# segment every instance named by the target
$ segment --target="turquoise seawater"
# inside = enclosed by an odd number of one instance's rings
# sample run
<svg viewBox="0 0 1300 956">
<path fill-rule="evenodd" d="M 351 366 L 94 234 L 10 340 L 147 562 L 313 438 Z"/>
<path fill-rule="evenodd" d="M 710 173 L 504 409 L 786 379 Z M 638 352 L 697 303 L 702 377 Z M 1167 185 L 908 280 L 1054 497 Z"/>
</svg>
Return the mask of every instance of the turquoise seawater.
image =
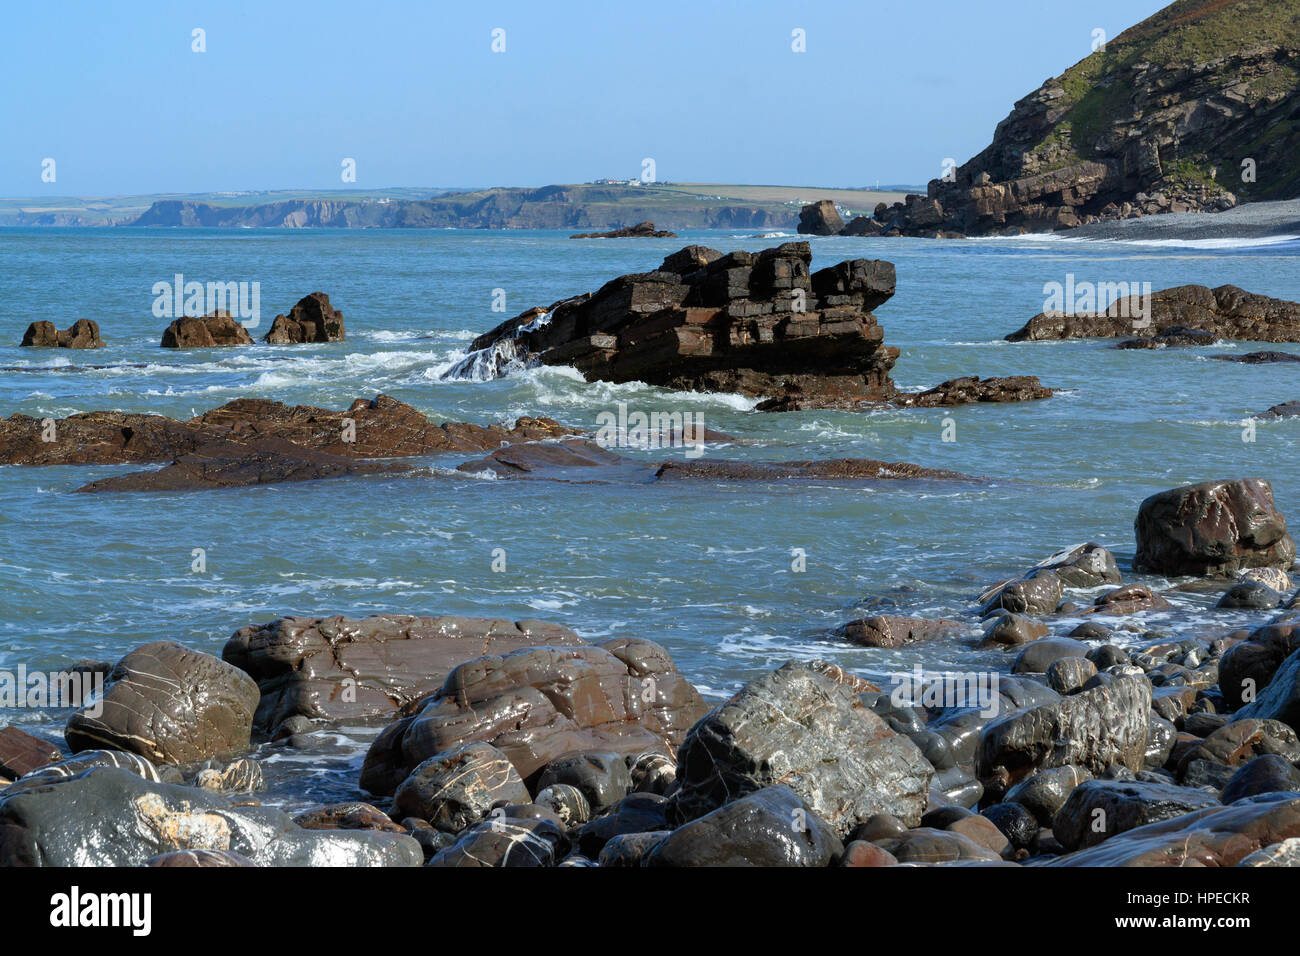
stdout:
<svg viewBox="0 0 1300 956">
<path fill-rule="evenodd" d="M 593 484 L 492 480 L 445 473 L 467 455 L 428 460 L 429 470 L 402 477 L 365 477 L 190 494 L 72 494 L 83 483 L 137 467 L 0 467 L 0 665 L 54 668 L 85 658 L 112 660 L 139 643 L 167 637 L 217 654 L 236 628 L 287 614 L 448 613 L 559 620 L 592 639 L 629 633 L 659 641 L 706 694 L 717 698 L 788 658 L 824 657 L 875 678 L 912 668 L 1007 666 L 1006 659 L 955 640 L 887 652 L 849 647 L 829 634 L 866 599 L 886 595 L 908 614 L 968 614 L 974 593 L 1073 543 L 1095 539 L 1129 560 L 1137 504 L 1154 491 L 1197 480 L 1245 475 L 1269 478 L 1283 513 L 1300 514 L 1299 421 L 1260 422 L 1252 441 L 1243 441 L 1243 418 L 1300 395 L 1300 366 L 1223 363 L 1208 356 L 1254 349 L 1246 342 L 1191 350 L 1121 351 L 1097 341 L 1009 344 L 1002 339 L 1044 308 L 1044 283 L 1066 281 L 1234 284 L 1255 292 L 1300 300 L 1299 243 L 1138 244 L 1060 240 L 813 239 L 814 270 L 852 257 L 887 258 L 897 265 L 898 292 L 876 312 L 888 342 L 902 349 L 894 379 L 914 390 L 960 375 L 1034 374 L 1061 393 L 1043 402 L 933 410 L 764 414 L 740 396 L 677 393 L 636 384 L 587 383 L 569 369 L 534 369 L 486 383 L 440 380 L 475 335 L 529 307 L 595 288 L 618 274 L 650 270 L 683 244 L 757 250 L 797 237 L 699 231 L 668 240 L 572 241 L 559 232 L 0 229 L 0 413 L 56 417 L 106 407 L 185 418 L 235 398 L 252 396 L 338 408 L 383 391 L 435 418 L 485 423 L 541 414 L 589 430 L 621 401 L 632 409 L 699 412 L 706 426 L 748 440 L 708 453 L 758 459 L 863 456 L 951 469 L 995 479 L 976 485 L 692 484 Z M 260 282 L 261 333 L 300 296 L 321 289 L 346 314 L 345 344 L 163 351 L 152 288 L 178 273 L 195 280 Z M 49 319 L 61 328 L 82 316 L 96 319 L 109 346 L 94 352 L 21 349 L 17 343 L 30 320 Z M 1248 613 L 1211 612 L 1212 596 L 1187 595 L 1175 613 L 1149 615 L 1134 625 L 1201 633 L 1252 620 Z M 191 571 L 195 548 L 206 550 L 206 572 Z M 495 548 L 507 550 L 506 571 L 492 571 Z M 792 549 L 806 552 L 806 571 L 792 571 Z M 493 312 L 494 290 L 504 290 L 506 312 Z M 957 440 L 942 441 L 948 416 Z"/>
</svg>

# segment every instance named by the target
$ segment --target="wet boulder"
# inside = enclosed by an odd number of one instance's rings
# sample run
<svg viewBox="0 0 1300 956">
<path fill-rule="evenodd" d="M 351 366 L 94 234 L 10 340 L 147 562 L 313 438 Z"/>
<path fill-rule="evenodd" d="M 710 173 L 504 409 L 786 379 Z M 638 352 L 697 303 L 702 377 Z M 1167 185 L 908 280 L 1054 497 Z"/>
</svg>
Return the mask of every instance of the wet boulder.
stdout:
<svg viewBox="0 0 1300 956">
<path fill-rule="evenodd" d="M 897 648 L 920 641 L 933 639 L 963 629 L 965 625 L 956 620 L 912 618 L 889 615 L 875 615 L 853 621 L 840 627 L 835 634 L 859 646 L 886 648 Z"/>
<path fill-rule="evenodd" d="M 1120 764 L 1134 771 L 1142 769 L 1146 750 L 1151 704 L 1151 685 L 1144 677 L 1131 676 L 1118 678 L 1109 685 L 1085 691 L 1007 717 L 983 729 L 976 756 L 976 771 L 990 803 L 998 801 L 1011 786 L 1036 770 L 1071 765 L 1083 767 L 1096 775 L 1112 764 Z"/>
<path fill-rule="evenodd" d="M 553 820 L 525 817 L 517 819 L 504 814 L 493 816 L 464 831 L 453 844 L 437 853 L 424 865 L 437 868 L 482 867 L 548 867 L 556 865 L 568 850 L 568 841 L 562 829 Z"/>
<path fill-rule="evenodd" d="M 1012 670 L 1013 674 L 1039 673 L 1044 674 L 1053 663 L 1068 657 L 1084 658 L 1089 650 L 1087 645 L 1071 638 L 1059 637 L 1037 639 L 1024 646 L 1013 663 Z"/>
<path fill-rule="evenodd" d="M 644 860 L 645 866 L 788 866 L 823 867 L 830 865 L 843 851 L 843 845 L 834 828 L 826 822 L 789 786 L 775 785 L 747 793 L 679 827 L 653 849 Z"/>
<path fill-rule="evenodd" d="M 442 688 L 410 715 L 392 723 L 372 742 L 361 771 L 361 787 L 379 796 L 393 792 L 415 766 L 434 755 L 471 741 L 490 743 L 504 753 L 533 790 L 543 769 L 557 757 L 587 751 L 640 755 L 653 751 L 670 754 L 706 709 L 697 691 L 681 676 L 663 647 L 645 640 L 620 638 L 594 645 L 533 647 L 471 660 L 450 671 Z"/>
<path fill-rule="evenodd" d="M 377 830 L 391 832 L 407 832 L 405 828 L 377 808 L 364 802 L 356 801 L 323 805 L 304 811 L 294 817 L 294 822 L 303 829 L 314 830 Z"/>
<path fill-rule="evenodd" d="M 298 829 L 282 833 L 262 846 L 251 858 L 254 865 L 276 867 L 414 867 L 424 864 L 424 855 L 419 843 L 407 834 L 374 830 L 314 830 Z"/>
<path fill-rule="evenodd" d="M 1071 766 L 1061 766 L 1041 771 L 1026 778 L 1008 790 L 1004 797 L 1004 802 L 1018 804 L 1028 810 L 1042 827 L 1052 827 L 1056 817 L 1075 788 L 1091 779 L 1094 775 L 1083 767 Z"/>
<path fill-rule="evenodd" d="M 1201 866 L 1206 867 L 1235 866 L 1253 853 L 1288 839 L 1300 837 L 1300 795 L 1279 793 L 1262 795 L 1241 800 L 1229 806 L 1210 807 L 1142 826 L 1114 836 L 1095 846 L 1062 856 L 1043 865 L 1052 867 L 1094 866 L 1159 867 Z"/>
<path fill-rule="evenodd" d="M 292 717 L 338 720 L 386 715 L 440 690 L 449 672 L 464 661 L 538 645 L 579 646 L 584 641 L 570 629 L 550 622 L 449 616 L 427 617 L 385 614 L 358 619 L 337 616 L 322 618 L 283 617 L 267 624 L 244 627 L 234 633 L 223 649 L 222 658 L 250 674 L 262 690 L 255 721 L 258 727 L 271 730 Z"/>
<path fill-rule="evenodd" d="M 1277 608 L 1282 603 L 1282 595 L 1269 586 L 1257 581 L 1243 581 L 1234 585 L 1223 594 L 1215 606 L 1221 609 L 1238 609 L 1261 610 Z"/>
<path fill-rule="evenodd" d="M 1226 805 L 1241 799 L 1264 793 L 1300 791 L 1300 772 L 1287 757 L 1276 754 L 1263 754 L 1241 766 L 1234 774 L 1220 796 L 1221 801 Z"/>
<path fill-rule="evenodd" d="M 996 616 L 986 629 L 978 647 L 1013 647 L 1030 643 L 1046 636 L 1049 632 L 1048 625 L 1024 614 L 1007 612 Z"/>
<path fill-rule="evenodd" d="M 259 701 L 258 686 L 247 674 L 217 658 L 169 641 L 159 641 L 137 648 L 117 663 L 108 676 L 102 700 L 77 711 L 68 721 L 64 735 L 73 751 L 104 748 L 134 752 L 156 763 L 181 765 L 245 751 L 249 748 L 253 717 Z"/>
<path fill-rule="evenodd" d="M 483 818 L 496 806 L 529 804 L 531 797 L 517 771 L 505 755 L 490 744 L 472 741 L 431 757 L 418 765 L 396 790 L 393 803 L 393 814 L 399 818 L 412 817 L 427 821 L 436 828 L 451 833 L 459 833 Z"/>
<path fill-rule="evenodd" d="M 583 752 L 560 757 L 547 764 L 536 785 L 541 789 L 558 784 L 567 784 L 578 789 L 586 799 L 589 807 L 598 813 L 620 802 L 632 788 L 632 781 L 624 755 L 612 752 Z"/>
<path fill-rule="evenodd" d="M 215 868 L 234 867 L 251 867 L 257 865 L 243 855 L 232 851 L 210 850 L 179 850 L 160 854 L 145 861 L 144 866 L 153 868 L 196 867 Z"/>
<path fill-rule="evenodd" d="M 610 812 L 584 825 L 578 833 L 577 842 L 579 852 L 593 858 L 599 857 L 608 841 L 624 834 L 670 830 L 671 826 L 667 819 L 667 798 L 654 794 L 631 794 L 618 802 Z"/>
<path fill-rule="evenodd" d="M 1276 509 L 1270 483 L 1259 478 L 1206 482 L 1165 491 L 1144 500 L 1134 524 L 1137 546 L 1133 567 L 1140 572 L 1170 575 L 1235 575 L 1245 568 L 1264 567 L 1289 568 L 1297 556 L 1295 544 L 1287 533 L 1285 519 Z"/>
<path fill-rule="evenodd" d="M 1028 577 L 1010 582 L 1002 586 L 987 599 L 981 611 L 981 615 L 986 615 L 1000 609 L 1019 614 L 1044 614 L 1054 612 L 1061 600 L 1063 589 L 1062 580 L 1053 571 L 1042 569 L 1034 572 Z"/>
<path fill-rule="evenodd" d="M 1284 660 L 1273 677 L 1255 699 L 1241 708 L 1237 713 L 1238 718 L 1259 718 L 1284 722 L 1293 728 L 1300 727 L 1300 651 L 1296 651 Z"/>
<path fill-rule="evenodd" d="M 1258 628 L 1245 640 L 1234 644 L 1225 651 L 1219 661 L 1219 686 L 1228 708 L 1234 710 L 1254 701 L 1272 681 L 1285 661 L 1300 648 L 1300 631 L 1295 622 L 1278 622 Z"/>
<path fill-rule="evenodd" d="M 0 728 L 0 778 L 14 780 L 38 768 L 62 760 L 63 754 L 57 746 L 45 740 L 27 733 L 16 727 L 8 726 Z"/>
<path fill-rule="evenodd" d="M 1053 555 L 1040 564 L 1039 568 L 1053 572 L 1066 588 L 1092 588 L 1107 584 L 1118 584 L 1122 579 L 1113 553 L 1096 543 L 1090 542 L 1072 547 Z"/>
<path fill-rule="evenodd" d="M 1072 791 L 1052 825 L 1054 835 L 1063 848 L 1070 851 L 1089 847 L 1119 834 L 1157 821 L 1169 819 L 1202 809 L 1221 805 L 1217 797 L 1200 789 L 1143 781 L 1092 780 L 1082 783 Z"/>
<path fill-rule="evenodd" d="M 671 797 L 671 817 L 677 821 L 692 821 L 745 794 L 779 784 L 786 784 L 837 832 L 845 833 L 878 812 L 888 812 L 912 826 L 920 821 L 934 769 L 911 740 L 893 731 L 846 687 L 803 663 L 791 662 L 751 682 L 693 726 L 678 752 L 678 788 Z"/>
<path fill-rule="evenodd" d="M 1199 771 L 1202 775 L 1212 767 L 1236 769 L 1265 754 L 1277 754 L 1291 762 L 1300 761 L 1300 742 L 1295 731 L 1286 724 L 1275 720 L 1240 717 L 1215 731 L 1183 753 L 1178 766 L 1180 778 L 1187 784 Z M 1230 769 L 1223 773 L 1213 774 L 1209 779 L 1226 781 L 1232 776 Z"/>
</svg>

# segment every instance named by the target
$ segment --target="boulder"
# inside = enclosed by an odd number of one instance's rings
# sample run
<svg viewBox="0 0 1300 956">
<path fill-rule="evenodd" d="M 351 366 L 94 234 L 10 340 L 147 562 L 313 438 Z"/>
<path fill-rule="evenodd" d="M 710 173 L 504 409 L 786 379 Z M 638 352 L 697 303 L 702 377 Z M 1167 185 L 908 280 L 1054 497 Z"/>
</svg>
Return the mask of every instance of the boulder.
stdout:
<svg viewBox="0 0 1300 956">
<path fill-rule="evenodd" d="M 568 849 L 568 841 L 562 829 L 550 819 L 495 815 L 463 832 L 452 845 L 440 851 L 424 865 L 431 867 L 547 867 L 555 865 Z"/>
<path fill-rule="evenodd" d="M 451 833 L 459 833 L 478 822 L 497 806 L 529 804 L 531 797 L 518 773 L 505 755 L 489 744 L 473 741 L 429 758 L 418 765 L 396 790 L 393 802 L 393 814 L 399 818 L 413 817 L 427 821 L 436 828 Z"/>
<path fill-rule="evenodd" d="M 678 789 L 671 795 L 671 816 L 676 821 L 692 821 L 745 794 L 779 784 L 787 785 L 836 831 L 845 834 L 877 812 L 887 812 L 914 826 L 920 820 L 934 769 L 911 740 L 894 732 L 847 688 L 805 664 L 791 661 L 772 673 L 752 681 L 693 726 L 678 751 Z"/>
<path fill-rule="evenodd" d="M 1300 772 L 1286 756 L 1275 754 L 1263 754 L 1241 766 L 1233 775 L 1221 794 L 1219 799 L 1226 805 L 1241 799 L 1264 793 L 1300 791 Z"/>
<path fill-rule="evenodd" d="M 1219 686 L 1228 709 L 1235 710 L 1255 700 L 1263 689 L 1269 685 L 1285 661 L 1300 648 L 1300 635 L 1295 622 L 1282 621 L 1262 626 L 1252 632 L 1247 639 L 1229 647 L 1219 661 Z"/>
<path fill-rule="evenodd" d="M 1291 838 L 1300 837 L 1300 797 L 1292 792 L 1251 797 L 1223 807 L 1211 807 L 1136 828 L 1108 839 L 1098 845 L 1046 862 L 1045 866 L 1121 866 L 1125 867 L 1196 866 L 1213 867 L 1234 866 L 1257 851 Z"/>
<path fill-rule="evenodd" d="M 294 817 L 294 822 L 303 829 L 316 830 L 376 830 L 401 833 L 406 832 L 405 828 L 395 822 L 386 814 L 369 804 L 357 801 L 324 805 L 304 811 Z"/>
<path fill-rule="evenodd" d="M 633 226 L 616 229 L 604 232 L 592 232 L 575 234 L 570 236 L 571 239 L 601 238 L 676 238 L 676 233 L 665 230 L 656 230 L 654 223 L 650 221 L 643 221 Z"/>
<path fill-rule="evenodd" d="M 1137 547 L 1133 565 L 1137 571 L 1168 575 L 1235 575 L 1245 568 L 1264 567 L 1290 568 L 1296 556 L 1296 546 L 1286 531 L 1286 520 L 1275 508 L 1271 485 L 1263 479 L 1250 478 L 1227 481 L 1213 481 L 1177 488 L 1151 496 L 1142 503 L 1135 524 Z"/>
<path fill-rule="evenodd" d="M 584 752 L 562 756 L 548 763 L 537 782 L 538 789 L 561 784 L 573 786 L 581 792 L 592 810 L 599 813 L 622 801 L 632 787 L 631 776 L 623 754 L 610 752 Z"/>
<path fill-rule="evenodd" d="M 1039 570 L 1030 577 L 1010 582 L 1000 588 L 987 602 L 981 610 L 981 615 L 986 615 L 1000 608 L 1012 613 L 1029 614 L 1044 614 L 1054 612 L 1061 600 L 1063 589 L 1062 581 L 1053 571 Z"/>
<path fill-rule="evenodd" d="M 443 687 L 409 715 L 390 724 L 371 744 L 361 772 L 361 787 L 374 794 L 391 794 L 414 767 L 430 757 L 471 741 L 488 742 L 506 754 L 526 783 L 535 784 L 547 764 L 560 756 L 583 751 L 610 751 L 633 756 L 653 751 L 670 754 L 706 709 L 697 691 L 682 677 L 663 648 L 646 640 L 620 638 L 593 645 L 532 647 L 468 661 L 449 672 Z"/>
<path fill-rule="evenodd" d="M 1030 643 L 1046 636 L 1049 632 L 1048 626 L 1042 622 L 1023 614 L 1009 612 L 995 616 L 985 631 L 978 647 L 988 647 L 997 646 L 1008 648 Z"/>
<path fill-rule="evenodd" d="M 1300 739 L 1291 727 L 1276 720 L 1251 718 L 1239 715 L 1238 719 L 1219 728 L 1187 750 L 1181 757 L 1179 771 L 1185 782 L 1194 765 L 1198 763 L 1208 763 L 1227 768 L 1236 768 L 1253 761 L 1256 757 L 1267 754 L 1277 754 L 1292 762 L 1300 761 Z M 1231 777 L 1230 771 L 1224 777 Z"/>
<path fill-rule="evenodd" d="M 843 846 L 833 827 L 829 825 L 789 786 L 778 784 L 747 793 L 679 827 L 653 849 L 644 860 L 645 866 L 801 866 L 822 867 L 830 865 L 843 851 Z"/>
<path fill-rule="evenodd" d="M 161 346 L 166 348 L 227 347 L 254 344 L 252 338 L 245 327 L 224 310 L 200 317 L 184 316 L 173 321 L 167 328 L 162 337 Z"/>
<path fill-rule="evenodd" d="M 1057 816 L 1071 794 L 1078 786 L 1092 778 L 1093 774 L 1085 768 L 1076 766 L 1060 766 L 1038 772 L 1024 779 L 1007 791 L 1003 798 L 1004 802 L 1022 806 L 1032 814 L 1039 825 L 1051 829 Z"/>
<path fill-rule="evenodd" d="M 667 798 L 654 794 L 631 794 L 617 802 L 611 811 L 584 825 L 580 830 L 577 837 L 578 852 L 593 858 L 599 857 L 610 840 L 626 834 L 667 831 L 672 828 L 667 819 Z"/>
<path fill-rule="evenodd" d="M 277 345 L 340 342 L 345 340 L 343 313 L 331 307 L 328 295 L 322 292 L 314 292 L 299 300 L 287 315 L 277 313 L 263 341 L 268 344 Z"/>
<path fill-rule="evenodd" d="M 1246 704 L 1236 714 L 1238 721 L 1244 718 L 1259 718 L 1281 722 L 1293 728 L 1300 727 L 1300 651 L 1296 651 L 1286 658 L 1279 666 L 1275 674 L 1264 689 L 1258 692 L 1254 701 Z"/>
<path fill-rule="evenodd" d="M 406 834 L 373 830 L 300 830 L 283 832 L 258 849 L 251 859 L 254 865 L 273 867 L 332 867 L 349 868 L 372 867 L 414 867 L 424 864 L 423 850 L 415 839 Z"/>
<path fill-rule="evenodd" d="M 1170 819 L 1201 809 L 1221 806 L 1219 798 L 1200 789 L 1143 781 L 1092 780 L 1082 783 L 1073 790 L 1055 819 L 1052 828 L 1057 841 L 1068 851 L 1082 849 L 1099 843 L 1116 835 L 1157 821 Z"/>
<path fill-rule="evenodd" d="M 54 763 L 62 759 L 63 754 L 56 745 L 27 733 L 14 726 L 0 727 L 0 778 L 13 780 L 41 767 Z"/>
<path fill-rule="evenodd" d="M 1055 637 L 1043 637 L 1029 643 L 1020 651 L 1012 665 L 1012 673 L 1017 674 L 1044 674 L 1053 663 L 1068 657 L 1085 658 L 1089 649 L 1087 645 L 1071 638 Z"/>
<path fill-rule="evenodd" d="M 976 773 L 984 787 L 987 802 L 998 802 L 1010 787 L 1034 771 L 1075 764 L 1099 775 L 1111 764 L 1120 764 L 1136 772 L 1142 768 L 1145 756 L 1151 704 L 1151 685 L 1144 677 L 1119 677 L 1109 685 L 1085 691 L 1006 717 L 983 729 L 976 756 Z"/>
<path fill-rule="evenodd" d="M 158 641 L 135 649 L 115 665 L 107 680 L 102 701 L 79 710 L 69 718 L 64 734 L 73 752 L 103 747 L 135 753 L 157 763 L 181 765 L 245 751 L 249 748 L 253 718 L 259 700 L 258 686 L 246 673 L 221 660 L 170 641 Z"/>
<path fill-rule="evenodd" d="M 911 618 L 887 615 L 875 615 L 853 621 L 840 627 L 835 634 L 859 646 L 887 648 L 901 647 L 909 644 L 942 636 L 965 627 L 961 622 L 947 619 L 933 619 Z"/>
<path fill-rule="evenodd" d="M 264 625 L 250 625 L 235 632 L 223 649 L 222 659 L 253 676 L 262 691 L 256 714 L 256 725 L 268 731 L 292 716 L 335 720 L 387 715 L 440 690 L 447 676 L 459 663 L 486 655 L 499 655 L 537 645 L 580 646 L 585 642 L 571 630 L 557 624 L 531 620 L 514 622 L 502 619 L 382 614 L 360 619 L 337 616 L 322 618 L 283 617 Z"/>
<path fill-rule="evenodd" d="M 800 212 L 797 233 L 819 236 L 830 236 L 839 235 L 844 229 L 844 223 L 832 200 L 822 200 L 802 206 Z"/>
</svg>

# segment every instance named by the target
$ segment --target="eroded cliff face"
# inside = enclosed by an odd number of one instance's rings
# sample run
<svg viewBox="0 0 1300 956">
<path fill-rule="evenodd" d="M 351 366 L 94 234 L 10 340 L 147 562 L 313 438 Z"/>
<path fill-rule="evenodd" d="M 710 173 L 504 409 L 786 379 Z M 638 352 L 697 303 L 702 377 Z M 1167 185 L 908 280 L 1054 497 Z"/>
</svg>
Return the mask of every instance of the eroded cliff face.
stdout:
<svg viewBox="0 0 1300 956">
<path fill-rule="evenodd" d="M 968 162 L 929 184 L 927 196 L 909 196 L 906 202 L 876 213 L 881 227 L 912 235 L 957 232 L 969 235 L 1050 231 L 1096 221 L 1171 212 L 1221 211 L 1243 200 L 1294 198 L 1300 188 L 1300 0 L 1180 0 L 1120 36 L 1021 100 L 998 126 L 991 144 Z"/>
</svg>

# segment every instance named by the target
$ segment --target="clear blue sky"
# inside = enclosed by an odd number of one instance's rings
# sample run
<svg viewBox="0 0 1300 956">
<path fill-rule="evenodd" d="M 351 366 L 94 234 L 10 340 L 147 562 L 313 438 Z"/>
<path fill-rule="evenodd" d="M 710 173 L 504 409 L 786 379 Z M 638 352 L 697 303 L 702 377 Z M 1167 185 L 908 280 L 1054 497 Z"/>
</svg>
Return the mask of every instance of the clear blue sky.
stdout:
<svg viewBox="0 0 1300 956">
<path fill-rule="evenodd" d="M 984 147 L 1014 101 L 1090 53 L 1094 27 L 1113 36 L 1164 6 L 1159 0 L 821 0 L 817 2 L 557 3 L 276 0 L 197 3 L 120 0 L 68 3 L 7 2 L 0 18 L 0 196 L 95 195 L 223 190 L 339 187 L 342 158 L 357 160 L 357 187 L 535 185 L 639 174 L 643 157 L 653 157 L 661 180 L 844 186 L 923 182 L 938 174 L 945 156 L 963 162 Z M 206 53 L 192 53 L 191 30 L 206 30 Z M 791 30 L 806 31 L 806 53 L 791 52 Z M 56 159 L 56 183 L 41 182 L 41 162 Z M 493 28 L 505 29 L 506 52 L 491 52 Z"/>
</svg>

